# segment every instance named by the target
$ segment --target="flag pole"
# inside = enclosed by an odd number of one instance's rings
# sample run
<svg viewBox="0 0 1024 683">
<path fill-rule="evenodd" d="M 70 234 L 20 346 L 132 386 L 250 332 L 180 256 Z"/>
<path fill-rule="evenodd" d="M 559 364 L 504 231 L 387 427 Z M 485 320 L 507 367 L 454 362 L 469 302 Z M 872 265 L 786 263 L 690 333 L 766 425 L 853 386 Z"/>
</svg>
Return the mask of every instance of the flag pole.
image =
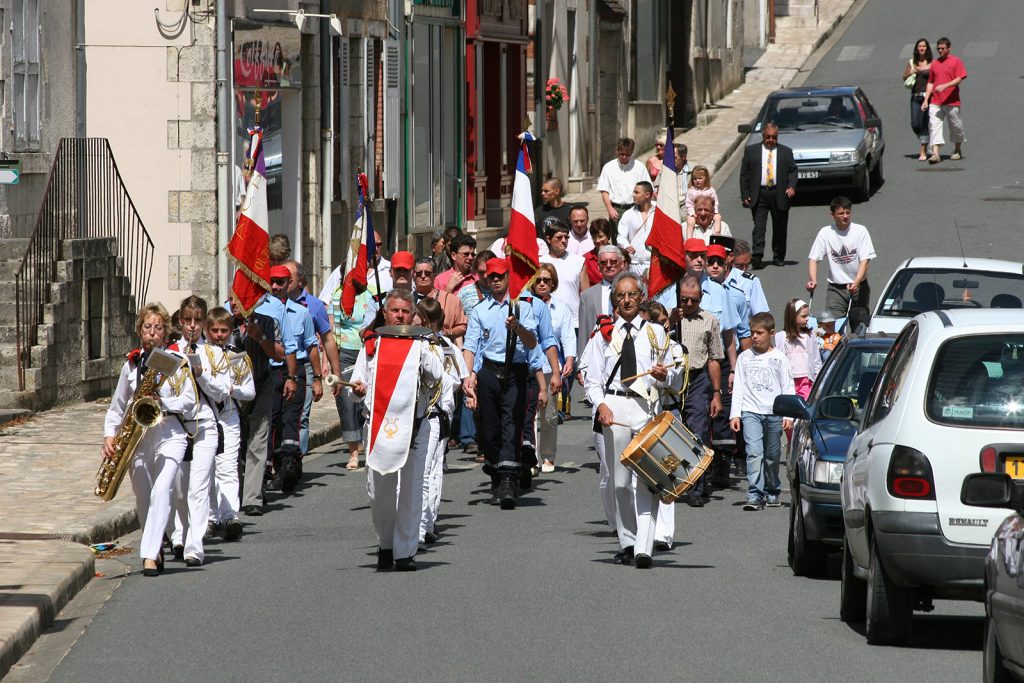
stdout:
<svg viewBox="0 0 1024 683">
<path fill-rule="evenodd" d="M 677 95 L 673 88 L 671 80 L 671 75 L 669 74 L 666 79 L 668 83 L 665 96 L 667 129 L 666 132 L 666 154 L 675 154 L 674 137 L 673 133 L 675 102 Z M 679 309 L 681 301 L 681 284 L 682 276 L 675 282 L 676 295 L 677 299 L 676 306 Z M 681 315 L 675 326 L 676 340 L 681 343 L 682 337 L 682 332 Z M 677 175 L 680 169 L 676 169 Z M 678 176 L 675 182 L 678 182 Z M 682 239 L 682 233 L 679 238 Z"/>
</svg>

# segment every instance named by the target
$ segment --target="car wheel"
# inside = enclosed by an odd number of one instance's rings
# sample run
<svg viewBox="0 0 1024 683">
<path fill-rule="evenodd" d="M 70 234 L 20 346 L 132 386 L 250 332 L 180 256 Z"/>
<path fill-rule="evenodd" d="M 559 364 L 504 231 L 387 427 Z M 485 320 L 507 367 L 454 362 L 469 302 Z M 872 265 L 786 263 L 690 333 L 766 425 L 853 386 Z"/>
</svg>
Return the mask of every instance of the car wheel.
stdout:
<svg viewBox="0 0 1024 683">
<path fill-rule="evenodd" d="M 859 187 L 855 189 L 854 195 L 856 200 L 860 202 L 865 202 L 870 199 L 872 183 L 871 174 L 868 168 L 865 167 L 861 183 Z"/>
<path fill-rule="evenodd" d="M 983 683 L 1008 683 L 1016 680 L 1005 666 L 996 635 L 996 630 L 992 617 L 988 615 L 985 625 L 985 631 L 983 661 Z"/>
<path fill-rule="evenodd" d="M 867 590 L 865 582 L 854 576 L 852 555 L 849 549 L 849 540 L 844 538 L 842 554 L 840 619 L 847 623 L 857 623 L 864 622 L 866 617 L 866 610 Z"/>
<path fill-rule="evenodd" d="M 817 577 L 825 573 L 827 559 L 826 550 L 823 544 L 807 539 L 799 493 L 796 489 L 792 496 L 792 501 L 790 509 L 790 525 L 788 562 L 795 576 Z"/>
<path fill-rule="evenodd" d="M 884 182 L 883 167 L 883 159 L 879 157 L 876 165 L 871 173 L 871 184 L 876 188 L 880 187 Z"/>
<path fill-rule="evenodd" d="M 869 644 L 888 644 L 893 645 L 905 643 L 910 638 L 914 591 L 896 585 L 888 576 L 880 559 L 876 543 L 872 539 L 867 594 L 866 633 Z"/>
</svg>

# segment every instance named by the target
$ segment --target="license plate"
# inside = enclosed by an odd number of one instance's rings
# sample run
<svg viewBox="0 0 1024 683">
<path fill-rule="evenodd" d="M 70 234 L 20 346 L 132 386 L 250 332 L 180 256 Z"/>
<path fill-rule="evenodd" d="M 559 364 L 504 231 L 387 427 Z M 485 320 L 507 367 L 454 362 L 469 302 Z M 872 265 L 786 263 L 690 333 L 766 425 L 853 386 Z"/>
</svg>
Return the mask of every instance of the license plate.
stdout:
<svg viewBox="0 0 1024 683">
<path fill-rule="evenodd" d="M 819 171 L 798 171 L 798 179 L 815 179 L 819 177 Z"/>
<path fill-rule="evenodd" d="M 1024 456 L 1018 455 L 1013 455 L 1005 457 L 1005 473 L 1014 479 L 1024 479 Z"/>
</svg>

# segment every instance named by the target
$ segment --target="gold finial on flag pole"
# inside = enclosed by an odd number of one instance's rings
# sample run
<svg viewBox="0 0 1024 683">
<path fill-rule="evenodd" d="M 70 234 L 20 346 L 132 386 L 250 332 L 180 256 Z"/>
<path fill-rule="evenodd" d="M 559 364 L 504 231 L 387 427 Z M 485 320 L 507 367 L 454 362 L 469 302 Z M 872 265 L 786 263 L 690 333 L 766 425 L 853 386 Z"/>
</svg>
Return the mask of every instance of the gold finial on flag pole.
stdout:
<svg viewBox="0 0 1024 683">
<path fill-rule="evenodd" d="M 665 99 L 667 118 L 667 122 L 670 127 L 674 125 L 674 111 L 677 94 L 674 90 L 670 79 L 666 91 Z"/>
</svg>

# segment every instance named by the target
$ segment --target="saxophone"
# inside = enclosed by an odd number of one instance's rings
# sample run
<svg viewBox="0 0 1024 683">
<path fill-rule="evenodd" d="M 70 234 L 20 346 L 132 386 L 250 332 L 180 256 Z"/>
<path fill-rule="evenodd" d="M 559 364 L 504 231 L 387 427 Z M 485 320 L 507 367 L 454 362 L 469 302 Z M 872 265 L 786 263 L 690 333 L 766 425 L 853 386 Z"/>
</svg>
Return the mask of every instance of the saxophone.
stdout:
<svg viewBox="0 0 1024 683">
<path fill-rule="evenodd" d="M 107 502 L 114 498 L 134 456 L 139 443 L 148 428 L 155 426 L 161 421 L 163 414 L 159 401 L 151 396 L 159 389 L 166 377 L 164 374 L 157 380 L 158 370 L 150 366 L 145 372 L 140 383 L 129 402 L 122 420 L 114 437 L 114 456 L 103 459 L 96 476 L 97 485 L 93 493 Z"/>
</svg>

